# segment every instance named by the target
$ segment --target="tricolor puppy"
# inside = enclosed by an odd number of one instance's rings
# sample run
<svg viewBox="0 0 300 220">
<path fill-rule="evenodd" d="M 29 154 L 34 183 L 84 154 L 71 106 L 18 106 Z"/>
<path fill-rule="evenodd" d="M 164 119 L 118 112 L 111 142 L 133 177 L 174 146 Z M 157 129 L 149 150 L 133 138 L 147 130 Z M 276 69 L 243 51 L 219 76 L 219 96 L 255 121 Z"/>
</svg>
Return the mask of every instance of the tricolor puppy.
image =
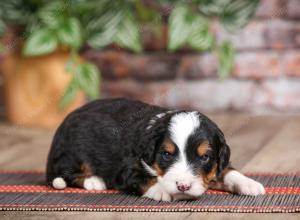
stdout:
<svg viewBox="0 0 300 220">
<path fill-rule="evenodd" d="M 48 158 L 47 171 L 47 182 L 56 189 L 63 189 L 68 186 L 80 187 L 90 190 L 117 189 L 128 193 L 140 195 L 156 200 L 170 201 L 174 199 L 197 198 L 209 188 L 217 188 L 244 195 L 255 195 L 264 194 L 264 187 L 259 183 L 247 177 L 230 167 L 230 150 L 221 131 L 213 121 L 197 111 L 170 110 L 136 101 L 132 101 L 125 99 L 109 99 L 94 101 L 71 113 L 65 120 L 56 132 Z"/>
</svg>

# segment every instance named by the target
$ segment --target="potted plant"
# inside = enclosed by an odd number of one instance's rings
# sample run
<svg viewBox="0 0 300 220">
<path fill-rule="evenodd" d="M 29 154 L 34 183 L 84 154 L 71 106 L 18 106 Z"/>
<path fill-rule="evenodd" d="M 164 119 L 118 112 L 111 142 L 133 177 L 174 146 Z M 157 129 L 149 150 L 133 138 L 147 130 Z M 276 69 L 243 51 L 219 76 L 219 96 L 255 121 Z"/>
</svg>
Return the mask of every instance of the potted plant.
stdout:
<svg viewBox="0 0 300 220">
<path fill-rule="evenodd" d="M 149 54 L 157 60 L 163 59 L 164 61 L 172 60 L 174 54 L 188 54 L 210 52 L 216 55 L 219 64 L 218 69 L 218 74 L 221 79 L 226 78 L 232 70 L 234 55 L 234 49 L 230 41 L 217 42 L 216 35 L 213 25 L 217 23 L 224 27 L 227 31 L 232 32 L 238 31 L 244 27 L 252 17 L 258 5 L 259 0 L 192 0 L 188 1 L 176 0 L 158 0 L 154 1 L 146 0 L 123 1 L 122 7 L 115 7 L 110 1 L 106 1 L 105 8 L 94 21 L 96 30 L 87 43 L 94 48 L 102 48 L 102 51 L 89 51 L 85 56 L 97 63 L 104 76 L 109 78 L 121 76 L 135 75 L 135 71 L 141 69 L 137 66 L 145 61 Z M 132 17 L 127 24 L 123 34 L 127 36 L 121 44 L 127 42 L 126 47 L 139 54 L 143 50 L 146 55 L 142 61 L 139 56 L 131 55 L 128 51 L 118 50 L 109 46 L 113 43 L 120 43 L 113 33 L 117 33 L 124 20 L 119 18 L 119 14 L 123 12 L 123 6 L 128 9 Z M 96 20 L 111 17 L 112 22 L 104 26 Z M 123 59 L 128 53 L 129 59 Z M 111 16 L 111 11 L 115 12 Z M 131 59 L 131 63 L 126 61 Z M 172 66 L 172 61 L 169 66 Z M 126 29 L 130 31 L 125 32 Z"/>
<path fill-rule="evenodd" d="M 159 50 L 168 50 L 169 54 L 178 51 L 195 51 L 199 52 L 208 51 L 213 52 L 217 55 L 219 62 L 219 74 L 222 79 L 230 73 L 232 67 L 234 51 L 229 41 L 217 43 L 215 35 L 211 29 L 211 23 L 217 20 L 229 31 L 235 31 L 244 26 L 252 16 L 258 4 L 258 0 L 197 0 L 185 1 L 159 0 L 155 1 L 145 0 L 100 0 L 69 0 L 65 1 L 57 0 L 50 1 L 42 0 L 3 0 L 0 4 L 0 35 L 6 33 L 8 27 L 12 28 L 15 36 L 13 42 L 0 47 L 6 54 L 2 67 L 5 83 L 7 116 L 12 121 L 18 124 L 50 126 L 56 126 L 65 116 L 69 111 L 82 104 L 84 99 L 82 91 L 92 98 L 99 98 L 99 90 L 100 76 L 98 68 L 81 56 L 81 52 L 88 48 L 99 49 L 128 49 L 136 53 L 141 53 L 144 47 L 147 51 L 145 28 L 149 28 L 155 37 L 150 39 L 150 44 L 154 43 Z M 104 57 L 102 66 L 105 70 L 106 61 L 111 57 Z"/>
<path fill-rule="evenodd" d="M 84 41 L 84 37 L 79 19 L 75 11 L 69 9 L 65 2 L 59 1 L 24 1 L 20 0 L 6 1 L 0 2 L 0 34 L 5 34 L 10 27 L 14 35 L 11 40 L 1 47 L 5 55 L 1 66 L 4 80 L 5 103 L 7 119 L 17 125 L 21 125 L 47 127 L 54 127 L 58 125 L 69 112 L 83 104 L 85 100 L 83 93 L 77 91 L 82 91 L 92 98 L 97 98 L 99 95 L 99 76 L 98 69 L 92 64 L 80 58 L 78 52 Z"/>
</svg>

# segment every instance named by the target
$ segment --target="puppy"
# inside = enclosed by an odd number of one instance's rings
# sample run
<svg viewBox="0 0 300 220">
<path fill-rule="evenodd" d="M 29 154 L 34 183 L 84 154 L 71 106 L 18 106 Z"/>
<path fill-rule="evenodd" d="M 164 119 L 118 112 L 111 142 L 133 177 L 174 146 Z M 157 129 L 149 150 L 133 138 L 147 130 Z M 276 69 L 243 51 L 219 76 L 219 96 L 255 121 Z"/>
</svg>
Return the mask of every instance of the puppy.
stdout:
<svg viewBox="0 0 300 220">
<path fill-rule="evenodd" d="M 57 189 L 63 189 L 68 186 L 73 187 L 80 187 L 90 190 L 116 189 L 127 193 L 139 195 L 159 201 L 170 201 L 174 199 L 186 199 L 197 198 L 209 188 L 216 188 L 244 195 L 257 195 L 265 193 L 264 187 L 259 183 L 247 177 L 230 167 L 230 149 L 226 142 L 222 132 L 215 123 L 198 111 L 171 110 L 135 101 L 120 98 L 94 101 L 80 108 L 69 115 L 57 130 L 49 153 L 47 167 L 47 183 Z"/>
</svg>

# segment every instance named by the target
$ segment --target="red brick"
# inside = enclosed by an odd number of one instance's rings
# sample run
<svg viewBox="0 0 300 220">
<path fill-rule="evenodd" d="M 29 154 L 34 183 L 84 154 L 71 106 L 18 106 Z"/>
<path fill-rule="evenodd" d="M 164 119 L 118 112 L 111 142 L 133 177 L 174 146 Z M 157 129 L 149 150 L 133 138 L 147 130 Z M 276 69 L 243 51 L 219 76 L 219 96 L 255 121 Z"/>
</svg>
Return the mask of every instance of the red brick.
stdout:
<svg viewBox="0 0 300 220">
<path fill-rule="evenodd" d="M 273 111 L 292 112 L 300 112 L 300 80 L 288 79 L 281 79 L 279 80 L 270 80 L 264 81 L 258 89 L 254 101 L 253 106 L 251 106 L 252 110 L 258 112 L 256 111 L 261 111 L 266 114 Z"/>
<path fill-rule="evenodd" d="M 96 63 L 101 71 L 103 78 L 108 79 L 119 79 L 132 77 L 133 78 L 144 81 L 159 80 L 174 79 L 176 75 L 178 67 L 181 61 L 181 57 L 175 54 L 169 53 L 162 53 L 158 52 L 139 54 L 134 54 L 123 51 L 115 51 L 112 50 L 108 51 L 96 52 L 90 51 L 84 54 L 84 57 L 93 62 Z"/>
<path fill-rule="evenodd" d="M 167 33 L 168 31 L 167 26 L 161 26 L 161 28 L 157 30 L 154 29 L 153 26 L 152 26 L 147 25 L 143 26 L 141 30 L 142 32 L 142 36 L 143 46 L 145 51 L 162 50 L 166 50 L 167 46 Z M 156 26 L 156 28 L 159 28 L 159 26 Z"/>
<path fill-rule="evenodd" d="M 300 50 L 296 50 L 298 51 L 287 51 L 283 56 L 283 63 L 284 73 L 289 76 L 295 76 L 300 77 Z"/>
<path fill-rule="evenodd" d="M 296 21 L 273 20 L 268 20 L 270 21 L 266 22 L 266 26 L 265 39 L 269 48 L 280 49 L 291 48 L 296 47 L 298 43 L 297 44 L 296 36 L 300 34 L 300 22 Z"/>
<path fill-rule="evenodd" d="M 300 48 L 300 33 L 296 35 L 295 38 L 295 42 L 298 48 L 299 46 Z"/>
<path fill-rule="evenodd" d="M 165 53 L 157 53 L 148 53 L 140 55 L 130 55 L 128 58 L 128 62 L 131 76 L 136 79 L 141 80 L 149 81 L 154 80 L 161 80 L 174 79 L 177 73 L 178 67 L 181 61 L 181 57 L 175 54 Z"/>
<path fill-rule="evenodd" d="M 285 16 L 287 15 L 287 11 L 286 2 L 291 0 L 260 0 L 260 3 L 256 12 L 256 17 L 273 18 Z"/>
<path fill-rule="evenodd" d="M 188 100 L 188 105 L 193 109 L 198 109 L 202 111 L 210 111 L 243 110 L 247 110 L 250 105 L 251 105 L 253 96 L 253 91 L 255 91 L 255 83 L 250 81 L 226 80 L 223 81 L 219 80 L 204 80 L 200 81 L 194 81 L 186 84 L 186 88 L 181 95 L 183 100 Z"/>
<path fill-rule="evenodd" d="M 287 13 L 289 17 L 294 18 L 300 18 L 300 4 L 299 0 L 288 0 L 287 3 Z"/>
<path fill-rule="evenodd" d="M 166 105 L 165 98 L 170 92 L 174 84 L 173 81 L 166 82 L 157 82 L 145 83 L 133 80 L 134 79 L 127 79 L 120 81 L 104 81 L 102 88 L 102 93 L 104 97 L 125 97 L 142 100 L 149 103 L 155 104 Z"/>
<path fill-rule="evenodd" d="M 124 52 L 119 51 L 115 51 L 111 50 L 113 51 L 107 51 L 99 52 L 89 51 L 84 54 L 84 58 L 89 60 L 96 64 L 99 68 L 101 72 L 102 77 L 111 79 L 115 79 L 127 77 L 129 74 L 128 58 Z"/>
<path fill-rule="evenodd" d="M 143 85 L 141 82 L 140 84 L 132 80 L 131 80 L 125 79 L 127 80 L 117 81 L 103 80 L 102 85 L 102 97 L 123 97 L 138 98 L 138 94 L 140 94 L 140 93 L 136 91 L 143 91 Z"/>
<path fill-rule="evenodd" d="M 0 109 L 4 104 L 4 102 L 3 97 L 4 99 L 3 92 L 3 77 L 1 76 L 1 72 L 0 74 Z M 1 66 L 1 61 L 0 64 Z"/>
<path fill-rule="evenodd" d="M 212 29 L 216 33 L 217 41 L 221 42 L 225 40 L 230 40 L 233 44 L 237 50 L 262 49 L 270 48 L 273 49 L 283 49 L 287 48 L 300 47 L 299 39 L 300 31 L 300 21 L 296 20 L 286 20 L 275 18 L 269 18 L 271 19 L 256 20 L 252 20 L 246 27 L 241 30 L 237 32 L 231 33 L 227 32 L 220 24 L 214 23 Z"/>
<path fill-rule="evenodd" d="M 217 69 L 218 63 L 216 58 L 217 57 L 212 54 L 195 55 L 189 55 L 185 54 L 187 55 L 182 56 L 181 64 L 180 64 L 178 72 L 179 72 L 179 76 L 182 76 L 188 79 L 199 79 L 211 77 L 217 77 Z"/>
<path fill-rule="evenodd" d="M 144 83 L 128 79 L 121 81 L 105 81 L 103 84 L 103 97 L 110 97 L 123 96 L 142 100 L 154 104 L 174 108 L 196 109 L 205 112 L 215 112 L 232 110 L 235 111 L 245 111 L 258 112 L 266 114 L 276 111 L 285 112 L 300 112 L 300 80 L 290 79 L 276 79 L 264 80 L 259 83 L 249 80 L 233 80 L 233 79 L 222 81 L 215 79 L 188 81 L 172 81 Z"/>
<path fill-rule="evenodd" d="M 265 22 L 253 20 L 243 29 L 239 31 L 234 33 L 230 33 L 228 32 L 223 28 L 219 25 L 215 25 L 215 29 L 218 42 L 221 42 L 225 40 L 230 40 L 233 44 L 236 50 L 243 50 L 261 48 L 265 48 L 267 47 L 267 43 L 265 40 L 265 36 L 264 38 L 267 23 Z"/>
<path fill-rule="evenodd" d="M 116 82 L 104 82 L 104 87 L 103 87 L 105 96 L 127 96 L 127 97 L 140 99 L 153 104 L 171 107 L 174 108 L 180 108 L 195 109 L 203 111 L 212 111 L 237 110 L 247 110 L 251 105 L 253 97 L 253 91 L 255 91 L 256 86 L 254 82 L 248 81 L 228 80 L 222 81 L 215 79 L 210 80 L 186 81 L 179 81 L 175 82 L 171 81 L 167 82 L 156 82 L 145 84 L 131 80 Z"/>
<path fill-rule="evenodd" d="M 1 71 L 2 71 L 2 67 L 3 57 L 0 53 L 0 110 L 1 108 L 2 107 L 4 103 L 3 104 L 4 99 L 3 101 L 4 96 L 2 95 L 4 95 L 3 92 L 3 82 L 4 84 L 3 79 L 2 73 L 3 74 Z"/>
<path fill-rule="evenodd" d="M 233 74 L 235 77 L 242 78 L 247 78 L 257 80 L 262 79 L 266 77 L 278 77 L 280 74 L 282 70 L 281 71 L 280 56 L 275 52 L 266 52 L 262 51 L 264 52 L 248 52 L 237 54 L 236 53 L 235 61 L 235 65 Z"/>
</svg>

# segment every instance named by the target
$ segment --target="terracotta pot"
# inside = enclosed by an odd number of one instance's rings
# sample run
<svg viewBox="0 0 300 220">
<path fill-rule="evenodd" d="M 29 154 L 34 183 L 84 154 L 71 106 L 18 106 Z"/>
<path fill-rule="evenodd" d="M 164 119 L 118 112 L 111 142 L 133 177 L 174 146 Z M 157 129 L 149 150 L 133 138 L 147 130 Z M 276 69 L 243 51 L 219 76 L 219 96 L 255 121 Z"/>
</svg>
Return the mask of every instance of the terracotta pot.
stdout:
<svg viewBox="0 0 300 220">
<path fill-rule="evenodd" d="M 63 112 L 59 108 L 59 101 L 72 78 L 71 74 L 66 72 L 65 69 L 66 62 L 68 58 L 68 51 L 58 50 L 49 55 L 36 57 L 25 57 L 21 55 L 20 51 L 16 51 L 13 53 L 6 56 L 3 61 L 2 70 L 4 77 L 4 99 L 7 119 L 11 122 L 19 126 L 28 126 L 52 128 L 56 127 L 60 124 L 67 114 L 84 103 L 85 99 L 84 94 L 78 93 L 74 101 Z"/>
</svg>

